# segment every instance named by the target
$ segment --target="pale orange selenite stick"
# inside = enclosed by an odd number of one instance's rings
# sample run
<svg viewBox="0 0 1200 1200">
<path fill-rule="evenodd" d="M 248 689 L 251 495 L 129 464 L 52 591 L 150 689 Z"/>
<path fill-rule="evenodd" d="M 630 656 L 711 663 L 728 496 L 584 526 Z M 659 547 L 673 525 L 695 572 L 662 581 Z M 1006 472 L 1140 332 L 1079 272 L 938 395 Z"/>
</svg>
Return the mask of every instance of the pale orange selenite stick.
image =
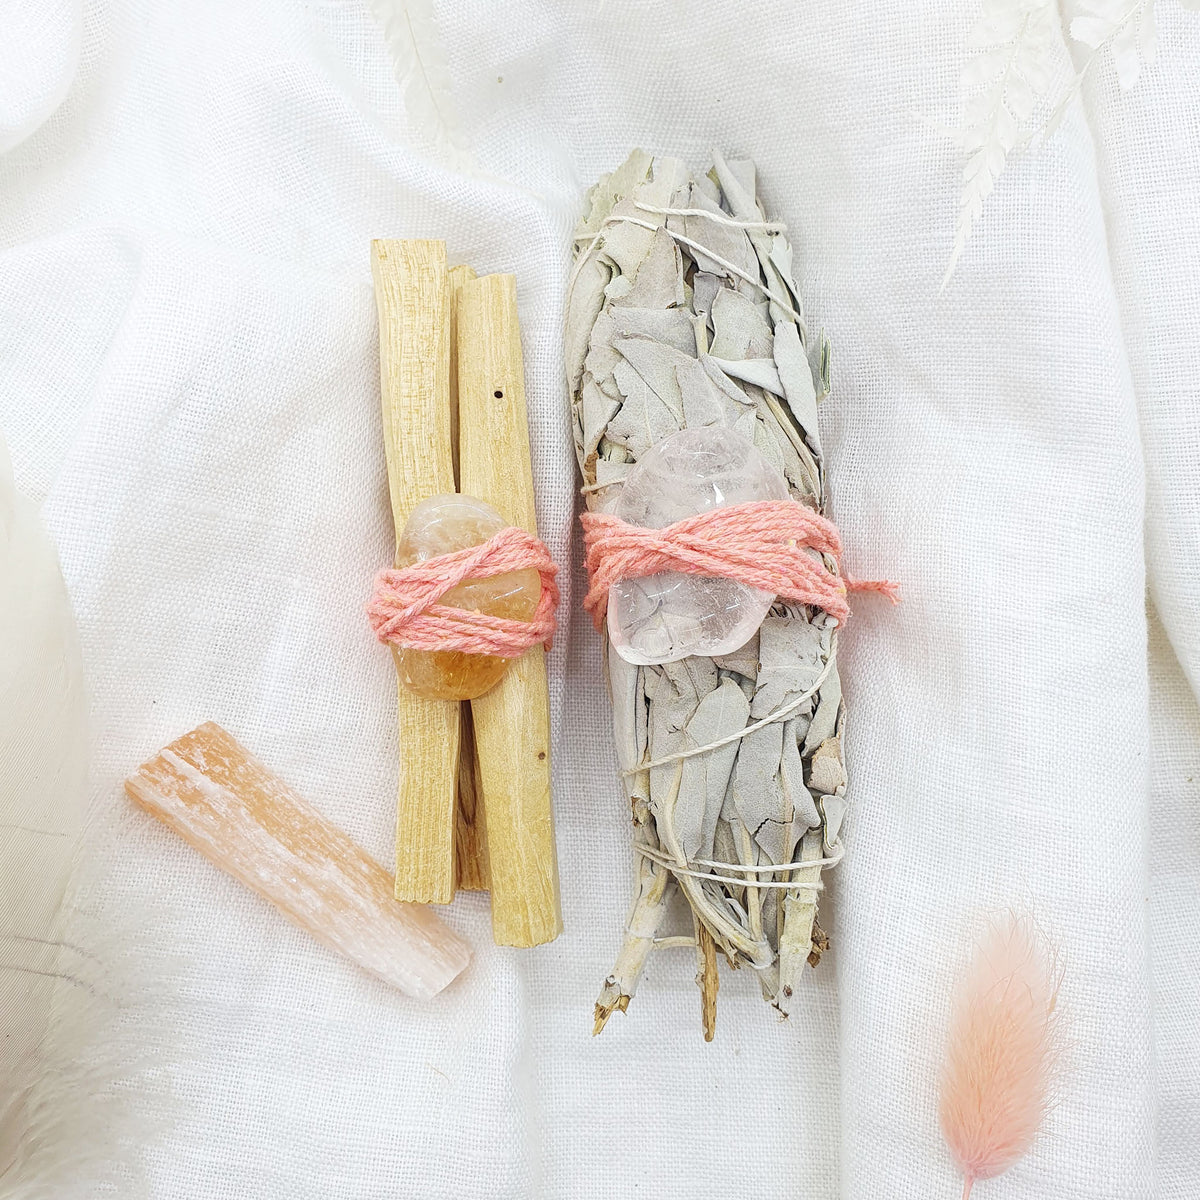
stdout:
<svg viewBox="0 0 1200 1200">
<path fill-rule="evenodd" d="M 125 782 L 129 798 L 164 822 L 203 855 L 276 906 L 288 918 L 324 944 L 410 996 L 427 999 L 441 991 L 468 965 L 470 947 L 426 908 L 394 900 L 392 876 L 215 723 L 208 722 L 169 744 Z"/>
</svg>

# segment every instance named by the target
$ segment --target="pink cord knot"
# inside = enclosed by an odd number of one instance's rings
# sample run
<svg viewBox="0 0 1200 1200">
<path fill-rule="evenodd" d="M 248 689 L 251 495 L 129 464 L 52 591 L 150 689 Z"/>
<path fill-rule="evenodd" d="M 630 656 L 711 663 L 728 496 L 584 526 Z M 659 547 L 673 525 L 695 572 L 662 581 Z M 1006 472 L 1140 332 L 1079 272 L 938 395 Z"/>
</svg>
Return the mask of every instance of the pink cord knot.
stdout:
<svg viewBox="0 0 1200 1200">
<path fill-rule="evenodd" d="M 429 651 L 456 651 L 515 659 L 540 642 L 549 648 L 556 627 L 555 612 L 558 602 L 557 567 L 543 542 L 523 529 L 508 526 L 483 544 L 439 556 L 401 568 L 383 569 L 376 577 L 374 590 L 365 610 L 379 641 L 401 647 Z M 541 580 L 541 595 L 532 619 L 525 621 L 456 608 L 438 603 L 443 596 L 463 581 L 488 578 L 523 569 L 537 569 Z"/>
<path fill-rule="evenodd" d="M 679 521 L 659 530 L 634 526 L 609 513 L 585 512 L 581 517 L 590 587 L 583 603 L 599 629 L 606 614 L 609 588 L 616 582 L 671 571 L 729 578 L 777 595 L 782 600 L 820 608 L 844 623 L 849 614 L 847 591 L 879 591 L 898 604 L 899 586 L 887 581 L 858 581 L 831 571 L 820 558 L 805 551 L 814 550 L 840 561 L 842 549 L 837 529 L 829 519 L 793 499 L 751 502 L 712 510 Z"/>
</svg>

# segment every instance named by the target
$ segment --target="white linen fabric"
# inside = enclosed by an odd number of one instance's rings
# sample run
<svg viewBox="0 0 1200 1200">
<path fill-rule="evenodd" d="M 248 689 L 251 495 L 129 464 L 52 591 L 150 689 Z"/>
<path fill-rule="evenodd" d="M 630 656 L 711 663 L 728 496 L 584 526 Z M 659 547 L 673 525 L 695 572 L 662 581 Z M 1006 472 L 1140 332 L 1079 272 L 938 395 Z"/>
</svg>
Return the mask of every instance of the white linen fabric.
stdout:
<svg viewBox="0 0 1200 1200">
<path fill-rule="evenodd" d="M 47 0 L 32 4 L 19 0 L 0 0 L 0 83 L 0 153 L 17 145 L 37 129 L 63 100 L 74 79 L 79 57 L 82 26 L 82 0 Z"/>
<path fill-rule="evenodd" d="M 822 902 L 834 949 L 807 981 L 806 1011 L 781 1026 L 742 975 L 723 976 L 716 1042 L 702 1043 L 692 957 L 676 950 L 655 956 L 630 1011 L 593 1040 L 590 1007 L 619 943 L 631 876 L 628 824 L 615 769 L 597 639 L 568 587 L 551 662 L 556 798 L 566 931 L 554 945 L 523 953 L 491 946 L 485 899 L 460 896 L 446 918 L 478 947 L 470 973 L 431 1004 L 408 1001 L 318 946 L 147 818 L 125 815 L 107 841 L 100 908 L 177 955 L 175 1046 L 161 1052 L 176 1098 L 173 1120 L 146 1138 L 139 1163 L 153 1198 L 580 1200 L 613 1196 L 903 1200 L 959 1193 L 936 1127 L 936 1078 L 952 979 L 983 913 L 1009 905 L 1032 911 L 1061 950 L 1069 1048 L 1046 1132 L 1010 1175 L 976 1189 L 982 1199 L 1190 1200 L 1200 1194 L 1200 600 L 1200 73 L 1200 22 L 1162 0 L 1158 60 L 1128 97 L 1102 65 L 1048 146 L 1013 159 L 944 293 L 961 164 L 924 116 L 953 122 L 972 0 L 734 4 L 417 0 L 392 41 L 438 66 L 423 104 L 417 59 L 405 90 L 367 0 L 212 0 L 198 5 L 116 0 L 85 5 L 77 71 L 62 103 L 31 133 L 53 88 L 0 91 L 0 130 L 20 130 L 0 160 L 0 423 L 20 486 L 42 504 L 76 608 L 94 710 L 93 810 L 122 813 L 121 779 L 160 745 L 203 719 L 217 719 L 384 862 L 391 862 L 396 746 L 391 664 L 361 615 L 372 573 L 390 554 L 368 245 L 371 236 L 445 237 L 452 260 L 518 275 L 541 529 L 560 562 L 573 562 L 576 497 L 559 334 L 572 231 L 586 187 L 636 145 L 703 164 L 711 146 L 756 159 L 770 213 L 789 222 L 810 317 L 834 342 L 834 388 L 822 411 L 834 506 L 854 574 L 900 580 L 902 607 L 860 599 L 843 644 L 852 799 L 844 860 Z M 69 64 L 75 6 L 31 0 L 6 10 L 2 61 L 25 62 L 17 42 Z M 1166 633 L 1147 634 L 1145 570 Z M 62 1197 L 96 1194 L 84 1169 Z"/>
</svg>

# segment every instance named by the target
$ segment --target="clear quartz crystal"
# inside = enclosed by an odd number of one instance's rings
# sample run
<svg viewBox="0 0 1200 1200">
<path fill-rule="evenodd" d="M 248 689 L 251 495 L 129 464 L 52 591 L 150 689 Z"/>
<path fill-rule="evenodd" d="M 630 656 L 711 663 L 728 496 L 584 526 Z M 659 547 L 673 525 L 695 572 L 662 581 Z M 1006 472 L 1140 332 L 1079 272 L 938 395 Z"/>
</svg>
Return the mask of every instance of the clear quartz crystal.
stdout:
<svg viewBox="0 0 1200 1200">
<path fill-rule="evenodd" d="M 774 595 L 732 580 L 673 572 L 617 582 L 609 591 L 608 635 L 621 657 L 632 664 L 663 664 L 694 655 L 719 655 L 735 651 L 752 637 L 773 604 Z M 686 517 L 713 509 L 754 501 L 788 499 L 786 480 L 745 437 L 722 425 L 683 429 L 652 446 L 630 470 L 611 510 L 618 518 L 642 527 L 661 528 Z"/>
<path fill-rule="evenodd" d="M 398 544 L 396 565 L 400 567 L 484 543 L 505 527 L 502 517 L 489 504 L 470 496 L 455 494 L 430 497 L 413 508 Z M 512 660 L 490 655 L 400 648 L 396 652 L 402 680 L 412 692 L 429 699 L 473 699 L 490 690 L 499 680 Z M 468 580 L 447 592 L 440 603 L 447 606 L 520 620 L 532 619 L 540 599 L 541 581 L 537 571 L 531 568 L 479 580 Z"/>
</svg>

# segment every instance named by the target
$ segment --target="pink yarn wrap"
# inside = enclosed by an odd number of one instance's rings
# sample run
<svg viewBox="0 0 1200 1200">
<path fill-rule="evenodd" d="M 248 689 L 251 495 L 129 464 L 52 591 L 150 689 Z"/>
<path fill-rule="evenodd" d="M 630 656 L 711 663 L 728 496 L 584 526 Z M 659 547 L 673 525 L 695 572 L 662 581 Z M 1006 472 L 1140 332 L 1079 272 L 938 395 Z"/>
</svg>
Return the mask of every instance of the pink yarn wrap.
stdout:
<svg viewBox="0 0 1200 1200">
<path fill-rule="evenodd" d="M 540 642 L 549 648 L 556 626 L 554 613 L 558 603 L 557 568 L 543 542 L 523 529 L 508 526 L 483 544 L 439 556 L 401 568 L 383 569 L 376 577 L 374 590 L 365 610 L 379 641 L 405 648 L 432 651 L 456 651 L 515 659 Z M 525 569 L 537 570 L 541 580 L 541 593 L 535 613 L 529 621 L 494 616 L 438 603 L 448 591 L 467 580 L 483 579 Z"/>
<path fill-rule="evenodd" d="M 859 581 L 833 572 L 806 550 L 813 549 L 841 561 L 842 545 L 835 525 L 819 513 L 794 500 L 770 500 L 713 509 L 658 529 L 634 526 L 609 513 L 585 512 L 581 516 L 590 586 L 583 605 L 600 629 L 606 613 L 609 587 L 616 582 L 670 571 L 729 578 L 777 595 L 782 600 L 821 608 L 843 624 L 850 613 L 846 591 L 878 591 L 898 603 L 898 585 L 887 581 Z"/>
</svg>

